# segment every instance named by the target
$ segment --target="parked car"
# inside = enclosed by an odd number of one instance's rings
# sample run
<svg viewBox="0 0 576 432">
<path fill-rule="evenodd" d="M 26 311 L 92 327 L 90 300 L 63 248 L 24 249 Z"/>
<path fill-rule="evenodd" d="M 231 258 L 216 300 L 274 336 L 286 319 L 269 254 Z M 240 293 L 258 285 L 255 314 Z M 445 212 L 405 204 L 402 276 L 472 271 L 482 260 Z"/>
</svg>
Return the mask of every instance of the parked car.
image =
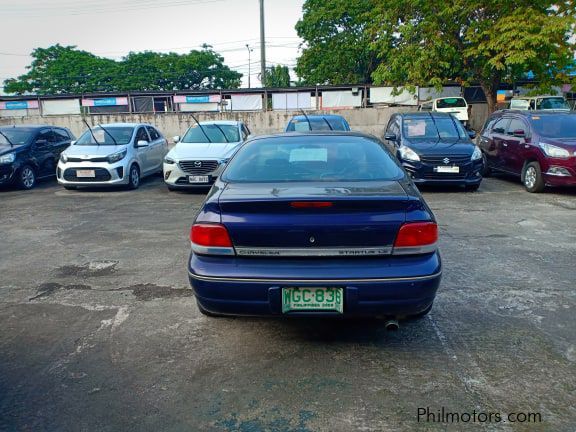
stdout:
<svg viewBox="0 0 576 432">
<path fill-rule="evenodd" d="M 548 96 L 518 97 L 513 97 L 510 102 L 510 109 L 525 110 L 552 110 L 569 111 L 571 110 L 570 106 L 564 97 L 560 96 Z"/>
<path fill-rule="evenodd" d="M 396 159 L 377 138 L 357 133 L 324 132 L 283 134 L 252 139 L 242 146 L 224 169 L 201 208 L 191 229 L 191 254 L 189 262 L 189 278 L 201 312 L 210 315 L 343 316 L 377 316 L 397 319 L 430 311 L 440 281 L 442 269 L 437 244 L 437 226 L 433 213 Z"/>
<path fill-rule="evenodd" d="M 332 130 L 339 131 L 350 131 L 350 127 L 345 118 L 339 115 L 317 114 L 311 114 L 309 115 L 298 115 L 293 117 L 288 124 L 285 131 L 287 132 L 324 131 Z"/>
<path fill-rule="evenodd" d="M 76 142 L 63 152 L 59 160 L 57 172 L 58 182 L 68 189 L 75 189 L 80 186 L 84 187 L 124 185 L 131 189 L 139 188 L 141 178 L 161 172 L 163 159 L 168 150 L 168 143 L 161 133 L 154 127 L 148 124 L 130 123 L 112 123 L 94 127 L 84 132 Z"/>
<path fill-rule="evenodd" d="M 509 173 L 520 177 L 527 191 L 532 192 L 541 192 L 548 186 L 576 186 L 576 113 L 570 112 L 523 111 L 506 110 L 493 113 L 485 123 L 478 139 L 485 163 L 485 177 L 493 171 Z"/>
<path fill-rule="evenodd" d="M 385 134 L 385 139 L 396 154 L 405 169 L 416 184 L 449 185 L 465 186 L 469 190 L 478 190 L 482 180 L 481 172 L 483 164 L 481 151 L 471 140 L 475 135 L 475 131 L 467 131 L 457 119 L 450 114 L 429 112 L 395 113 L 389 121 Z"/>
<path fill-rule="evenodd" d="M 228 160 L 241 143 L 247 140 L 251 133 L 246 124 L 240 121 L 206 121 L 197 124 L 189 128 L 182 138 L 178 136 L 174 137 L 176 144 L 165 157 L 163 166 L 164 180 L 170 190 L 194 188 L 200 187 L 205 188 L 211 186 Z"/>
<path fill-rule="evenodd" d="M 467 125 L 469 120 L 468 105 L 464 97 L 444 97 L 442 98 L 438 98 L 422 103 L 419 107 L 419 111 L 436 112 L 443 112 L 452 114 L 465 125 Z"/>
<path fill-rule="evenodd" d="M 62 151 L 67 148 L 75 137 L 68 129 L 46 125 L 33 126 L 26 125 L 24 126 L 12 126 L 0 127 L 0 185 L 13 184 L 23 189 L 32 189 L 39 179 L 55 176 L 57 162 Z"/>
</svg>

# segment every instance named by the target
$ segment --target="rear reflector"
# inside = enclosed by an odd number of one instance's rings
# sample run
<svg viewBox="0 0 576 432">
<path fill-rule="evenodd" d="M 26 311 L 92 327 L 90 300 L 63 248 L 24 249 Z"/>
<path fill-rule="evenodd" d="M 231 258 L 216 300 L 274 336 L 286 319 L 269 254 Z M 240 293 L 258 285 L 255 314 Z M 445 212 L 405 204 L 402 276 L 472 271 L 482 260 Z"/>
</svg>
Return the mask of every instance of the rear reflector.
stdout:
<svg viewBox="0 0 576 432">
<path fill-rule="evenodd" d="M 291 203 L 291 207 L 296 208 L 325 208 L 332 207 L 334 203 L 330 202 L 320 202 L 305 201 L 301 202 L 293 202 Z"/>
<path fill-rule="evenodd" d="M 218 224 L 194 224 L 191 229 L 190 238 L 192 245 L 192 249 L 196 254 L 215 255 L 234 255 L 234 251 L 231 240 L 226 228 L 222 225 Z"/>
<path fill-rule="evenodd" d="M 438 239 L 438 228 L 436 223 L 432 222 L 415 222 L 411 223 L 407 223 L 401 226 L 394 244 L 394 254 L 416 254 L 429 253 L 435 251 L 437 248 L 436 244 Z"/>
</svg>

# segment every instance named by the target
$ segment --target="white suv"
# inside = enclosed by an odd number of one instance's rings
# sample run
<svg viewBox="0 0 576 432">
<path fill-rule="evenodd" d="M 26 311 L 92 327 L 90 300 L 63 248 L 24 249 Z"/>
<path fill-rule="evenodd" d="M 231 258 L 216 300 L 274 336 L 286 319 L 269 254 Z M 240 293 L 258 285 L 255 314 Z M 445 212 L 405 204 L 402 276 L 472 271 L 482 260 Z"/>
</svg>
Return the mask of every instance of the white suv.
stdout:
<svg viewBox="0 0 576 432">
<path fill-rule="evenodd" d="M 101 186 L 124 185 L 131 189 L 139 188 L 141 178 L 161 171 L 163 159 L 168 150 L 168 142 L 157 129 L 147 124 L 123 123 L 115 123 L 96 126 L 86 131 L 61 154 L 57 169 L 58 182 L 68 189 L 75 189 L 80 186 Z"/>
<path fill-rule="evenodd" d="M 190 127 L 183 137 L 176 136 L 173 141 L 177 143 L 165 157 L 163 169 L 165 182 L 170 190 L 194 188 L 211 186 L 219 174 L 222 168 L 240 145 L 250 137 L 250 131 L 244 123 L 239 121 L 205 121 Z"/>
</svg>

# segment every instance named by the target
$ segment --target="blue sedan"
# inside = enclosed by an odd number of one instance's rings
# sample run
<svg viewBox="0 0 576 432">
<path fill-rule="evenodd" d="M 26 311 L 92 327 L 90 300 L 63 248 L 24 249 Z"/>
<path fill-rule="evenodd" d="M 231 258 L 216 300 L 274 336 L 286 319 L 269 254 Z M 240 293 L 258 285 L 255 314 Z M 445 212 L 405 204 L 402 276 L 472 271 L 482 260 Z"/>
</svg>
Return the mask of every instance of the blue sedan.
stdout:
<svg viewBox="0 0 576 432">
<path fill-rule="evenodd" d="M 438 230 L 434 215 L 397 160 L 377 138 L 357 133 L 326 132 L 300 134 L 296 133 L 254 138 L 244 144 L 231 160 L 209 193 L 191 229 L 192 250 L 189 261 L 189 278 L 201 312 L 211 315 L 307 316 L 353 316 L 380 317 L 394 320 L 426 314 L 431 308 L 442 274 L 440 255 L 437 248 Z"/>
</svg>

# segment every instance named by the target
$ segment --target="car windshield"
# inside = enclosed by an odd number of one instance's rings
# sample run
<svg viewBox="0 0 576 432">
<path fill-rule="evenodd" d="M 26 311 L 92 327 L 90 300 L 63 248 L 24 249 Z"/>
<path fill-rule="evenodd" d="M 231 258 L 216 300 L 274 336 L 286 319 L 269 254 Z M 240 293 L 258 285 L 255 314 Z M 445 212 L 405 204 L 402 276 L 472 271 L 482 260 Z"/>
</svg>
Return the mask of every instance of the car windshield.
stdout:
<svg viewBox="0 0 576 432">
<path fill-rule="evenodd" d="M 531 116 L 531 123 L 539 135 L 550 138 L 576 138 L 576 115 L 544 115 L 540 116 Z"/>
<path fill-rule="evenodd" d="M 287 132 L 299 131 L 306 132 L 311 130 L 316 131 L 327 131 L 332 130 L 343 131 L 347 131 L 348 129 L 346 125 L 342 119 L 332 118 L 313 117 L 309 117 L 310 124 L 305 118 L 293 119 L 289 124 L 287 128 Z"/>
<path fill-rule="evenodd" d="M 404 118 L 403 125 L 404 136 L 409 139 L 424 139 L 428 140 L 435 139 L 457 139 L 465 137 L 466 133 L 459 121 L 448 117 L 423 117 L 419 118 Z"/>
<path fill-rule="evenodd" d="M 467 107 L 465 99 L 458 97 L 456 98 L 447 98 L 439 99 L 436 101 L 436 105 L 438 109 L 453 108 L 463 108 Z"/>
<path fill-rule="evenodd" d="M 560 97 L 555 97 L 553 98 L 545 98 L 537 100 L 537 109 L 543 109 L 541 110 L 550 109 L 570 109 L 570 107 L 564 98 Z"/>
<path fill-rule="evenodd" d="M 210 142 L 215 143 L 238 142 L 240 141 L 238 126 L 234 125 L 218 124 L 203 124 L 201 129 L 197 124 L 189 129 L 181 140 L 182 143 L 206 143 Z"/>
<path fill-rule="evenodd" d="M 299 182 L 392 180 L 400 178 L 403 173 L 392 157 L 384 148 L 382 143 L 368 138 L 349 136 L 312 136 L 307 138 L 297 137 L 280 137 L 256 140 L 244 145 L 229 163 L 222 177 L 226 182 Z"/>
<path fill-rule="evenodd" d="M 133 127 L 120 127 L 104 126 L 106 130 L 104 130 L 100 127 L 96 127 L 92 128 L 92 134 L 89 129 L 83 133 L 77 141 L 75 145 L 85 146 L 98 145 L 124 145 L 130 143 L 131 141 L 134 129 Z M 93 139 L 96 138 L 97 142 Z"/>
<path fill-rule="evenodd" d="M 14 128 L 2 128 L 0 130 L 3 134 L 0 134 L 0 145 L 10 145 L 10 141 L 14 145 L 23 145 L 27 143 L 32 137 L 34 133 L 33 131 Z M 9 141 L 5 138 L 8 137 Z"/>
</svg>

